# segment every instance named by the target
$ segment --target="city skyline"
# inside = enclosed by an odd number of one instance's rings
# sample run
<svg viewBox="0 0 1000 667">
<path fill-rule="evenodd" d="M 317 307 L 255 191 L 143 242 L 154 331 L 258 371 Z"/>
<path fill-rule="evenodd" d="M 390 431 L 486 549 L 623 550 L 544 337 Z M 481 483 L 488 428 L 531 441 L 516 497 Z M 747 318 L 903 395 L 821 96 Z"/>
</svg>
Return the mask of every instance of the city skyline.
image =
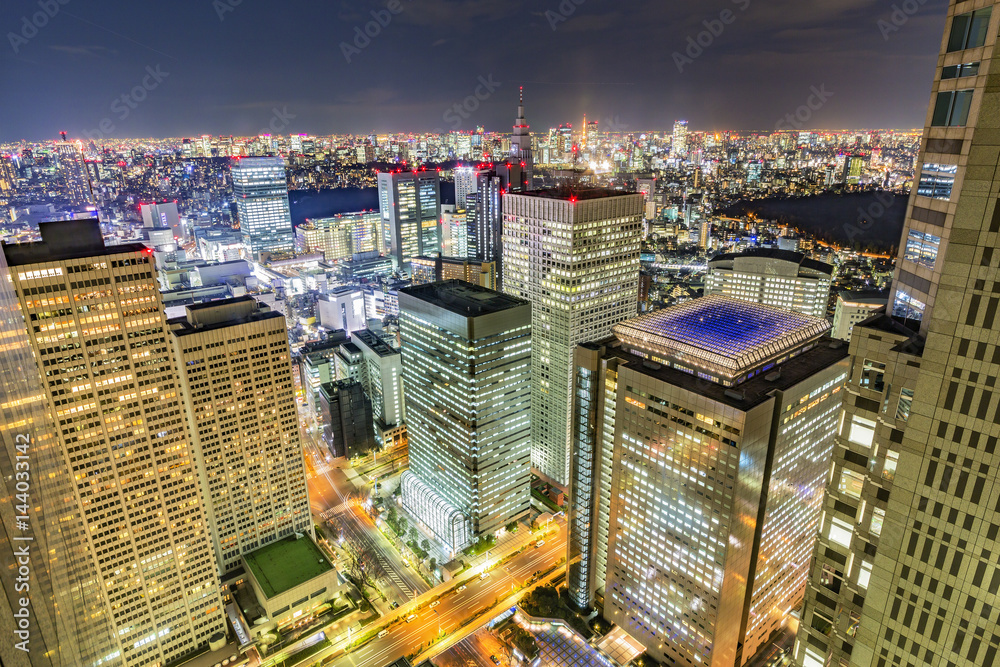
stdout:
<svg viewBox="0 0 1000 667">
<path fill-rule="evenodd" d="M 687 118 L 695 129 L 767 129 L 808 101 L 812 87 L 831 93 L 802 127 L 920 127 L 945 4 L 942 0 L 929 0 L 910 12 L 858 2 L 831 7 L 807 7 L 789 2 L 758 4 L 745 0 L 717 0 L 694 9 L 647 2 L 627 14 L 598 3 L 569 0 L 549 5 L 434 0 L 412 7 L 409 0 L 390 0 L 327 8 L 292 4 L 279 13 L 234 0 L 220 0 L 195 7 L 139 8 L 110 3 L 54 7 L 42 20 L 38 3 L 19 2 L 2 10 L 9 51 L 0 71 L 11 89 L 29 91 L 36 103 L 9 108 L 0 141 L 49 138 L 64 130 L 74 137 L 96 129 L 103 136 L 132 137 L 299 132 L 311 133 L 506 128 L 517 87 L 524 84 L 536 127 L 549 127 L 586 113 L 603 124 L 639 129 L 668 128 L 675 118 Z M 384 68 L 385 61 L 414 62 L 430 71 L 441 71 L 446 76 L 411 77 L 404 68 Z M 478 28 L 488 27 L 504 37 L 495 48 L 482 48 Z M 311 43 L 310 55 L 296 57 L 283 50 L 286 43 Z M 74 105 L 59 103 L 72 90 Z M 892 106 L 873 102 L 894 99 Z"/>
</svg>

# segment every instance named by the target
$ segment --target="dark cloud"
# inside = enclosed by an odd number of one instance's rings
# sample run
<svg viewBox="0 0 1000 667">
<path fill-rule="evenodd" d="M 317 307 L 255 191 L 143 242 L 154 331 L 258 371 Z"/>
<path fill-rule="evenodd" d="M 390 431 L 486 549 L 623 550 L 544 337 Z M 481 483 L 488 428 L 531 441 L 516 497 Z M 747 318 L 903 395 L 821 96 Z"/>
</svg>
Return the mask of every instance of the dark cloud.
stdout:
<svg viewBox="0 0 1000 667">
<path fill-rule="evenodd" d="M 895 30 L 885 33 L 878 21 L 891 21 L 892 1 L 711 0 L 681 3 L 676 0 L 587 0 L 578 5 L 571 0 L 356 0 L 322 3 L 306 0 L 189 0 L 167 3 L 138 3 L 121 0 L 74 0 L 25 40 L 2 45 L 0 76 L 7 98 L 0 124 L 0 140 L 53 138 L 61 128 L 77 135 L 100 124 L 116 98 L 142 84 L 148 65 L 169 73 L 125 119 L 112 116 L 119 136 L 183 136 L 255 132 L 269 123 L 276 109 L 293 114 L 286 131 L 317 133 L 424 130 L 443 127 L 443 113 L 475 92 L 481 76 L 502 82 L 463 123 L 502 130 L 512 125 L 518 85 L 525 85 L 529 119 L 536 130 L 583 118 L 612 119 L 631 130 L 668 129 L 675 118 L 687 118 L 693 129 L 767 129 L 808 97 L 812 86 L 825 86 L 834 93 L 810 121 L 818 128 L 918 127 L 923 124 L 948 0 L 929 0 Z M 38 7 L 36 0 L 11 0 L 0 7 L 2 32 L 18 35 Z"/>
</svg>

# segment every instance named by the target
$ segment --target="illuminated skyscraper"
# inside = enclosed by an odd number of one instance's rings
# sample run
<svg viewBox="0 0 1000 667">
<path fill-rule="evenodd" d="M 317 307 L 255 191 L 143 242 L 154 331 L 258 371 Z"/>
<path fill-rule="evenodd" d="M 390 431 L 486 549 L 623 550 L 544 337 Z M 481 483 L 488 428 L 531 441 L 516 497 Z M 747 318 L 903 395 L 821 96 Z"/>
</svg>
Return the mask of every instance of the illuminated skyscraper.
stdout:
<svg viewBox="0 0 1000 667">
<path fill-rule="evenodd" d="M 478 168 L 467 166 L 461 166 L 454 169 L 455 189 L 455 204 L 458 209 L 464 209 L 466 205 L 468 195 L 477 193 L 477 178 L 479 170 Z"/>
<path fill-rule="evenodd" d="M 234 196 L 237 206 L 237 214 L 241 230 L 254 258 L 258 258 L 262 252 L 283 253 L 292 252 L 294 248 L 294 237 L 290 212 L 284 160 L 280 157 L 245 157 L 233 159 L 231 163 Z"/>
<path fill-rule="evenodd" d="M 533 416 L 531 424 L 532 466 L 548 480 L 565 487 L 569 479 L 570 423 L 573 347 L 582 342 L 600 339 L 610 334 L 612 325 L 636 315 L 643 206 L 643 195 L 600 189 L 572 189 L 564 188 L 505 195 L 503 201 L 503 291 L 532 302 L 533 355 L 531 372 Z"/>
<path fill-rule="evenodd" d="M 705 294 L 718 294 L 763 304 L 775 306 L 817 317 L 826 317 L 831 282 L 835 267 L 808 258 L 803 254 L 786 250 L 768 249 L 759 249 L 741 253 L 728 253 L 717 255 L 708 262 L 709 270 L 705 280 Z"/>
<path fill-rule="evenodd" d="M 74 667 L 78 665 L 102 664 L 111 667 L 123 664 L 114 627 L 88 543 L 88 531 L 75 500 L 76 484 L 67 472 L 61 444 L 33 354 L 22 309 L 4 255 L 0 252 L 0 413 L 0 617 L 0 664 L 12 667 Z M 43 298 L 60 299 L 60 294 Z"/>
<path fill-rule="evenodd" d="M 519 95 L 518 114 L 514 124 L 510 147 L 510 160 L 512 164 L 519 164 L 524 170 L 522 187 L 514 187 L 513 191 L 532 190 L 533 170 L 533 156 L 532 141 L 529 128 L 524 113 L 523 88 L 520 88 Z"/>
<path fill-rule="evenodd" d="M 120 658 L 124 665 L 168 664 L 208 643 L 214 634 L 226 632 L 218 577 L 180 395 L 178 369 L 173 356 L 150 251 L 138 243 L 105 247 L 97 220 L 41 223 L 41 242 L 3 247 L 13 287 L 29 327 L 28 334 L 44 389 L 46 408 L 57 422 L 56 443 L 73 486 L 65 500 L 84 525 L 67 524 L 82 573 L 90 570 L 97 576 L 76 582 L 97 616 L 114 627 L 114 652 L 88 658 Z"/>
<path fill-rule="evenodd" d="M 432 256 L 441 251 L 440 221 L 441 217 L 440 188 L 440 179 L 437 171 L 397 172 L 379 172 L 378 177 L 379 201 L 386 252 L 394 259 L 397 268 L 407 268 L 410 258 L 421 255 Z"/>
<path fill-rule="evenodd" d="M 896 268 L 890 316 L 856 324 L 850 341 L 853 358 L 849 400 L 844 404 L 843 448 L 838 448 L 807 599 L 795 651 L 796 662 L 807 667 L 844 664 L 859 666 L 934 665 L 969 667 L 996 664 L 1000 641 L 996 595 L 1000 587 L 1000 505 L 997 501 L 997 444 L 1000 439 L 1000 401 L 995 388 L 1000 366 L 996 332 L 1000 267 L 997 150 L 998 57 L 996 51 L 998 8 L 994 2 L 950 3 L 917 165 L 922 185 L 911 192 Z"/>
<path fill-rule="evenodd" d="M 56 143 L 59 174 L 65 185 L 67 196 L 76 203 L 93 203 L 94 199 L 88 171 L 86 167 L 84 157 L 79 146 L 75 143 L 62 141 Z"/>
<path fill-rule="evenodd" d="M 364 369 L 361 373 L 361 380 L 364 390 L 371 402 L 375 437 L 378 444 L 385 449 L 401 444 L 406 437 L 405 424 L 405 410 L 401 352 L 391 347 L 372 331 L 365 330 L 352 333 L 352 341 L 362 353 Z"/>
<path fill-rule="evenodd" d="M 570 497 L 567 583 L 571 600 L 580 608 L 589 608 L 602 590 L 605 616 L 643 643 L 653 657 L 668 664 L 743 665 L 782 627 L 804 593 L 847 366 L 847 346 L 822 338 L 830 326 L 823 320 L 722 296 L 707 296 L 614 325 L 614 337 L 576 347 L 573 433 L 574 451 Z"/>
<path fill-rule="evenodd" d="M 203 488 L 208 522 L 220 573 L 226 573 L 239 565 L 241 556 L 296 532 L 313 534 L 285 320 L 281 314 L 257 303 L 253 298 L 246 296 L 188 306 L 184 317 L 169 320 L 173 350 L 181 370 L 180 380 L 188 421 L 191 425 L 196 464 Z"/>
<path fill-rule="evenodd" d="M 527 301 L 456 280 L 405 288 L 399 292 L 403 371 L 405 386 L 410 469 L 401 478 L 403 505 L 423 521 L 452 551 L 460 550 L 476 537 L 494 534 L 511 521 L 524 517 L 529 512 L 530 472 L 529 422 L 531 415 L 531 306 Z"/>
<path fill-rule="evenodd" d="M 679 158 L 683 158 L 687 156 L 688 148 L 687 136 L 688 132 L 688 122 L 685 120 L 677 120 L 674 124 L 671 138 L 672 144 L 672 156 Z"/>
</svg>

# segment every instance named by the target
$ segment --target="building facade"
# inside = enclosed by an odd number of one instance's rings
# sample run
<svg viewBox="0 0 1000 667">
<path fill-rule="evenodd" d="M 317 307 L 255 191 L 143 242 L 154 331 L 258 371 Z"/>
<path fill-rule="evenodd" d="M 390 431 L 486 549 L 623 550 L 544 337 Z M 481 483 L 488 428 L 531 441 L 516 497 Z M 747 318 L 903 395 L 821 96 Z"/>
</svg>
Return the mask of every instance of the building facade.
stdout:
<svg viewBox="0 0 1000 667">
<path fill-rule="evenodd" d="M 887 299 L 885 295 L 844 292 L 838 293 L 835 303 L 833 321 L 832 337 L 850 342 L 855 325 L 873 316 L 877 311 L 884 310 L 887 304 Z"/>
<path fill-rule="evenodd" d="M 736 254 L 728 253 L 715 256 L 708 264 L 709 269 L 705 279 L 705 294 L 719 294 L 763 304 L 775 306 L 816 317 L 826 317 L 830 288 L 834 270 L 833 266 L 810 259 L 800 253 L 783 250 L 765 249 Z"/>
<path fill-rule="evenodd" d="M 150 250 L 138 244 L 105 247 L 97 219 L 40 224 L 41 242 L 3 247 L 15 293 L 29 327 L 28 332 L 49 411 L 57 422 L 57 445 L 74 483 L 69 502 L 85 524 L 74 547 L 97 573 L 86 594 L 104 608 L 96 613 L 115 629 L 116 648 L 110 658 L 131 666 L 173 662 L 209 643 L 210 638 L 225 631 L 219 580 L 196 472 L 196 461 L 187 431 L 177 365 L 173 356 Z"/>
<path fill-rule="evenodd" d="M 531 377 L 534 414 L 531 425 L 532 465 L 545 479 L 564 487 L 569 481 L 570 424 L 573 347 L 579 343 L 609 336 L 612 325 L 636 315 L 643 206 L 643 196 L 610 190 L 562 188 L 504 196 L 502 283 L 505 293 L 531 301 L 534 338 Z"/>
<path fill-rule="evenodd" d="M 237 215 L 245 241 L 255 259 L 262 253 L 291 253 L 294 249 L 294 235 L 290 212 L 284 159 L 280 157 L 243 157 L 234 159 L 231 163 L 231 173 L 233 181 L 233 192 L 237 207 Z"/>
<path fill-rule="evenodd" d="M 224 574 L 238 566 L 243 555 L 297 532 L 313 535 L 286 326 L 284 317 L 246 296 L 185 307 L 185 317 L 169 320 L 174 353 L 180 364 L 180 384 L 193 439 L 196 467 L 203 488 L 209 527 L 220 572 Z"/>
<path fill-rule="evenodd" d="M 364 369 L 361 375 L 364 389 L 371 402 L 372 417 L 376 440 L 380 447 L 389 449 L 405 441 L 405 407 L 401 351 L 391 347 L 370 329 L 353 333 L 352 341 L 362 353 Z"/>
<path fill-rule="evenodd" d="M 320 389 L 320 410 L 323 416 L 323 439 L 334 457 L 353 457 L 366 454 L 377 446 L 374 436 L 371 404 L 364 392 L 361 382 L 355 379 L 344 379 L 322 385 Z"/>
<path fill-rule="evenodd" d="M 399 292 L 403 371 L 407 389 L 406 404 L 410 468 L 402 477 L 415 476 L 420 484 L 403 484 L 403 504 L 434 530 L 436 535 L 456 552 L 467 545 L 454 543 L 451 519 L 457 510 L 469 524 L 469 538 L 493 534 L 529 512 L 530 463 L 529 424 L 531 413 L 531 306 L 526 301 L 456 280 L 406 288 Z M 430 517 L 419 513 L 444 502 Z M 422 491 L 432 488 L 438 497 L 430 501 Z"/>
<path fill-rule="evenodd" d="M 613 339 L 578 346 L 575 357 L 574 454 L 570 496 L 567 586 L 573 603 L 586 609 L 603 596 L 604 616 L 640 641 L 654 658 L 667 664 L 744 665 L 788 620 L 788 613 L 802 601 L 847 364 L 847 346 L 821 338 L 830 326 L 825 321 L 725 297 L 705 297 L 615 325 Z"/>
<path fill-rule="evenodd" d="M 920 350 L 919 369 L 901 442 L 876 442 L 887 460 L 873 453 L 869 473 L 885 469 L 890 450 L 899 456 L 877 548 L 868 545 L 871 572 L 849 660 L 851 665 L 929 665 L 982 666 L 996 663 L 1000 634 L 996 594 L 1000 586 L 1000 570 L 997 566 L 1000 508 L 996 500 L 997 443 L 1000 439 L 1000 406 L 994 386 L 1000 367 L 996 335 L 998 295 L 1000 211 L 997 207 L 997 129 L 998 77 L 996 45 L 1000 15 L 996 2 L 950 2 L 917 164 L 921 176 L 953 174 L 950 192 L 943 182 L 932 193 L 918 186 L 911 192 L 895 275 L 891 314 L 920 337 L 906 348 Z M 811 633 L 796 646 L 796 660 L 809 667 L 825 664 L 837 640 Z M 865 525 L 840 537 L 846 541 L 865 539 Z M 863 488 L 880 486 L 879 478 L 872 474 L 863 477 Z M 881 399 L 894 403 L 885 383 Z M 891 357 L 869 360 L 890 367 Z M 868 362 L 855 357 L 855 366 Z"/>
<path fill-rule="evenodd" d="M 433 255 L 441 251 L 440 220 L 441 216 L 440 179 L 438 171 L 425 171 L 407 172 L 379 172 L 377 179 L 382 229 L 385 250 L 393 259 L 397 269 L 406 269 L 412 256 Z"/>
</svg>

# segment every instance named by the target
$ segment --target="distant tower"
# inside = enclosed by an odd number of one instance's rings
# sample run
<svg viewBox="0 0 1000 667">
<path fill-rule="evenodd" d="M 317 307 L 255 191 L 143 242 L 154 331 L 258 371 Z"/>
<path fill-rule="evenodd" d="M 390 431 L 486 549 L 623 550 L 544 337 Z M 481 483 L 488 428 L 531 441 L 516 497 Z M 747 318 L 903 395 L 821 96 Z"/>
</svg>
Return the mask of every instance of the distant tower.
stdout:
<svg viewBox="0 0 1000 667">
<path fill-rule="evenodd" d="M 674 124 L 672 136 L 673 157 L 684 157 L 687 153 L 687 144 L 688 122 L 684 120 L 677 120 Z"/>
<path fill-rule="evenodd" d="M 524 116 L 523 86 L 519 90 L 519 101 L 517 118 L 513 127 L 513 133 L 510 146 L 510 156 L 512 160 L 517 160 L 524 163 L 525 179 L 528 190 L 532 189 L 533 162 L 532 143 L 528 125 Z"/>
</svg>

